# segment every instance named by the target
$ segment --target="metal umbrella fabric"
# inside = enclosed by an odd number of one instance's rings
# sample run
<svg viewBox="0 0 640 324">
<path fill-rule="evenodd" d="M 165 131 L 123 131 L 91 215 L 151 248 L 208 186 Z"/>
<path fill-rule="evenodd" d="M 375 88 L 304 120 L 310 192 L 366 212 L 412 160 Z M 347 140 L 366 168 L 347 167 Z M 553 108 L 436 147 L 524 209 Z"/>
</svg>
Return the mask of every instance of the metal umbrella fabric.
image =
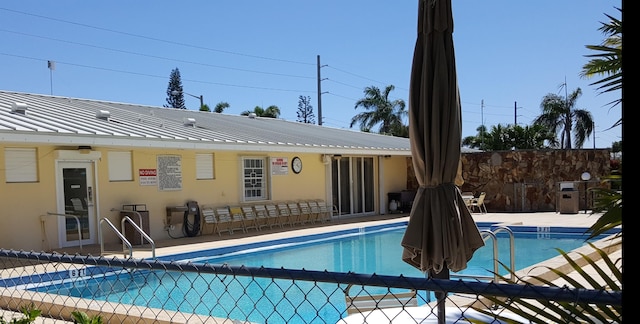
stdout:
<svg viewBox="0 0 640 324">
<path fill-rule="evenodd" d="M 408 226 L 401 242 L 403 248 L 402 259 L 406 262 L 435 278 L 449 278 L 449 270 L 456 272 L 465 269 L 474 252 L 484 245 L 480 232 L 464 202 L 455 181 L 461 179 L 460 162 L 462 128 L 460 99 L 456 73 L 453 40 L 453 23 L 451 0 L 419 0 L 418 32 L 415 47 L 411 73 L 409 105 L 409 131 L 413 165 L 419 186 L 411 210 Z"/>
</svg>

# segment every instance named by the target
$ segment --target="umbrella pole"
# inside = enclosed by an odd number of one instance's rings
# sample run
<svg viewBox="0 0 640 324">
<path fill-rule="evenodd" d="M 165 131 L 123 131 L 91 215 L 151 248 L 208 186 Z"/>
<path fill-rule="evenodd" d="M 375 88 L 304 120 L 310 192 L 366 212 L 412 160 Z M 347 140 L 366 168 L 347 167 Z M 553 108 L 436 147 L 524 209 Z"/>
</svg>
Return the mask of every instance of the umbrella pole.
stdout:
<svg viewBox="0 0 640 324">
<path fill-rule="evenodd" d="M 446 298 L 447 294 L 446 291 L 435 291 L 434 293 L 436 297 L 437 303 L 437 308 L 438 312 L 437 314 L 438 320 L 438 324 L 446 324 L 446 314 L 445 308 Z M 450 273 L 448 267 L 445 266 L 439 273 L 435 273 L 434 269 L 429 269 L 429 277 L 436 279 L 450 279 Z"/>
</svg>

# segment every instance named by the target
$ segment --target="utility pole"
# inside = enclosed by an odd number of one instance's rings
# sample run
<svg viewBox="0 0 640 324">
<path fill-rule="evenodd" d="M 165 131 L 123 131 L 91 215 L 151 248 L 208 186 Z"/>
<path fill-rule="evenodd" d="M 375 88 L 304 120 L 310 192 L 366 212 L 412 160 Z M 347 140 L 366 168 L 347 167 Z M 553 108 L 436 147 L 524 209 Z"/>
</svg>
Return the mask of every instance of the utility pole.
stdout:
<svg viewBox="0 0 640 324">
<path fill-rule="evenodd" d="M 317 55 L 317 87 L 318 115 L 318 125 L 322 125 L 323 118 L 322 115 L 322 102 L 321 98 L 322 94 L 321 87 L 321 74 L 320 55 Z"/>
<path fill-rule="evenodd" d="M 568 112 L 569 111 L 568 98 L 568 93 L 566 77 L 565 75 L 564 87 L 565 91 L 565 108 Z M 566 146 L 564 146 L 564 142 L 562 146 L 561 144 L 561 149 L 571 149 L 571 148 L 570 131 L 565 138 L 566 144 Z"/>
<path fill-rule="evenodd" d="M 321 78 L 321 74 L 320 71 L 322 67 L 326 66 L 328 65 L 321 65 L 320 62 L 320 55 L 317 55 L 317 86 L 318 108 L 318 125 L 322 125 L 323 121 L 322 112 L 322 105 L 321 98 L 322 94 L 326 93 L 328 92 L 322 92 L 321 89 L 321 81 L 326 80 Z"/>
<path fill-rule="evenodd" d="M 52 73 L 54 69 L 55 71 L 55 62 L 50 60 L 48 60 L 47 63 L 50 70 L 50 89 L 51 93 L 49 94 L 53 95 L 53 88 Z"/>
<path fill-rule="evenodd" d="M 484 130 L 485 132 L 484 123 L 483 111 L 484 109 L 484 101 L 482 98 L 481 103 L 481 127 L 482 125 L 481 131 L 481 135 L 480 133 L 481 139 L 481 146 L 484 151 Z"/>
<path fill-rule="evenodd" d="M 518 125 L 517 124 L 517 103 L 518 102 L 514 101 L 514 126 Z"/>
<path fill-rule="evenodd" d="M 595 121 L 592 122 L 593 128 L 593 148 L 595 151 L 596 147 L 596 130 Z"/>
</svg>

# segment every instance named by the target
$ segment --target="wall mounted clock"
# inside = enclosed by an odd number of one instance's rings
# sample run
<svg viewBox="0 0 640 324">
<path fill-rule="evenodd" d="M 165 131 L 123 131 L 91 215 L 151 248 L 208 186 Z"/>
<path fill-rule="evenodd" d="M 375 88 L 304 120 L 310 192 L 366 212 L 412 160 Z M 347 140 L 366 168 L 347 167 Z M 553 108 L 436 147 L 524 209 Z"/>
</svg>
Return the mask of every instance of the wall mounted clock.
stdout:
<svg viewBox="0 0 640 324">
<path fill-rule="evenodd" d="M 297 174 L 301 172 L 302 168 L 302 162 L 300 158 L 298 157 L 294 157 L 292 160 L 292 168 L 293 172 Z"/>
</svg>

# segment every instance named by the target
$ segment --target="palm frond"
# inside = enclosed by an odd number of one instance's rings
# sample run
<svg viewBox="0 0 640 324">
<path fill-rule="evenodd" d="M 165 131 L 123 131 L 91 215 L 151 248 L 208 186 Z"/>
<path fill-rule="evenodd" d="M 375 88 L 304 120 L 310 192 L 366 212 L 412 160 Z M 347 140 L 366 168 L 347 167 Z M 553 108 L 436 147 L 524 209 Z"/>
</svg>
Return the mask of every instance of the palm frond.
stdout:
<svg viewBox="0 0 640 324">
<path fill-rule="evenodd" d="M 573 302 L 558 302 L 546 299 L 539 299 L 533 300 L 516 297 L 506 300 L 502 297 L 490 296 L 482 296 L 493 303 L 498 308 L 502 308 L 520 316 L 534 323 L 572 323 L 576 322 L 585 323 L 622 322 L 622 307 L 617 305 L 589 304 L 580 300 Z M 578 253 L 579 257 L 574 259 L 567 252 L 557 249 L 573 271 L 570 275 L 561 270 L 550 267 L 543 267 L 556 275 L 561 282 L 566 282 L 564 288 L 590 289 L 612 291 L 621 291 L 622 276 L 621 263 L 613 262 L 605 250 L 589 243 L 595 254 L 605 264 L 601 267 L 591 255 Z M 519 276 L 505 266 L 501 265 L 510 272 L 509 277 L 498 275 L 500 279 L 508 283 L 518 283 L 528 285 L 541 285 L 561 288 L 551 280 L 543 276 Z M 489 316 L 493 316 L 502 321 L 509 320 L 487 309 L 473 306 L 474 309 Z M 586 267 L 592 267 L 597 275 L 592 275 L 585 271 Z"/>
</svg>

